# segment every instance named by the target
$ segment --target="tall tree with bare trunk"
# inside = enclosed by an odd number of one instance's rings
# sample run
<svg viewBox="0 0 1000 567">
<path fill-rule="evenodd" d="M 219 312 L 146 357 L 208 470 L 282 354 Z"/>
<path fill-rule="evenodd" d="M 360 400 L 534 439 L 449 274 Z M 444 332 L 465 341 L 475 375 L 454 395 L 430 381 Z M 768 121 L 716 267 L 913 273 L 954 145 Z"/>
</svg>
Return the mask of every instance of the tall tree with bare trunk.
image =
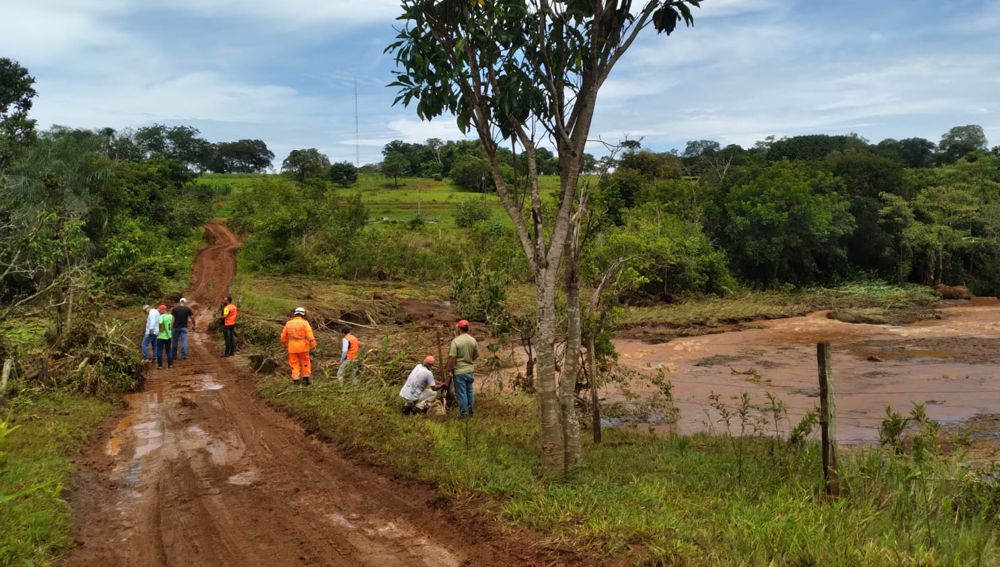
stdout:
<svg viewBox="0 0 1000 567">
<path fill-rule="evenodd" d="M 699 6 L 702 0 L 402 0 L 401 26 L 395 42 L 387 48 L 396 58 L 397 103 L 414 104 L 419 117 L 428 120 L 446 113 L 454 115 L 462 131 L 474 130 L 486 153 L 499 198 L 512 220 L 532 270 L 536 291 L 536 381 L 540 406 L 540 435 L 543 469 L 549 473 L 562 471 L 573 465 L 580 455 L 579 426 L 572 401 L 579 364 L 564 362 L 560 378 L 556 372 L 556 292 L 561 283 L 572 289 L 578 254 L 573 251 L 581 208 L 587 204 L 578 191 L 584 155 L 599 92 L 615 65 L 647 27 L 669 35 L 680 24 L 692 24 L 691 8 Z M 561 185 L 554 207 L 547 207 L 539 186 L 538 149 L 547 146 L 556 148 Z M 509 184 L 502 174 L 497 150 L 509 146 L 526 160 L 526 174 L 517 184 Z M 568 360 L 578 358 L 580 341 L 579 301 L 576 293 L 575 317 L 571 315 L 565 354 Z"/>
</svg>

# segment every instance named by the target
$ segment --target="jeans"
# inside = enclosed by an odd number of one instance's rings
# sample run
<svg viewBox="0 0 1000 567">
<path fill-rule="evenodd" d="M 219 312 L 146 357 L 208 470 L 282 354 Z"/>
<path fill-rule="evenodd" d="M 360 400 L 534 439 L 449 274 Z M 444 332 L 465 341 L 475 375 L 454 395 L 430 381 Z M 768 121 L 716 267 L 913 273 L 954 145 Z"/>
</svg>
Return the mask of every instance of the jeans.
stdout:
<svg viewBox="0 0 1000 567">
<path fill-rule="evenodd" d="M 157 338 L 156 355 L 156 359 L 158 367 L 163 367 L 163 356 L 165 351 L 168 361 L 168 367 L 171 367 L 174 361 L 173 352 L 171 348 L 171 339 L 161 339 Z"/>
<path fill-rule="evenodd" d="M 461 418 L 472 417 L 474 410 L 474 394 L 473 390 L 474 374 L 469 372 L 468 374 L 459 374 L 455 376 L 455 394 L 459 405 Z"/>
<path fill-rule="evenodd" d="M 143 361 L 152 360 L 155 358 L 155 354 L 157 338 L 155 334 L 147 334 L 143 338 L 141 343 L 142 357 Z"/>
<path fill-rule="evenodd" d="M 177 359 L 178 350 L 178 346 L 180 346 L 181 356 L 186 359 L 187 357 L 188 329 L 185 327 L 180 328 L 174 328 L 172 331 L 172 345 L 171 343 L 172 354 L 171 358 L 175 360 Z"/>
<path fill-rule="evenodd" d="M 235 352 L 235 325 L 223 325 L 223 333 L 225 341 L 225 349 L 224 356 L 232 356 Z"/>
<path fill-rule="evenodd" d="M 343 360 L 338 369 L 337 376 L 338 380 L 342 385 L 346 379 L 352 381 L 353 381 L 356 376 L 357 370 L 357 359 Z"/>
</svg>

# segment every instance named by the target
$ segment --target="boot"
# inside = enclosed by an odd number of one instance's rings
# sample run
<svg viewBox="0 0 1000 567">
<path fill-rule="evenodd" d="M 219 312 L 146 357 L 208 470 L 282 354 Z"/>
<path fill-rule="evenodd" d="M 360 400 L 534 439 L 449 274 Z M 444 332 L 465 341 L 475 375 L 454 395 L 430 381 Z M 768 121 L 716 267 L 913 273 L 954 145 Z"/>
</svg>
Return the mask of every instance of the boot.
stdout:
<svg viewBox="0 0 1000 567">
<path fill-rule="evenodd" d="M 303 385 L 305 386 L 309 386 L 311 385 L 311 381 L 309 377 L 304 377 L 303 380 Z"/>
</svg>

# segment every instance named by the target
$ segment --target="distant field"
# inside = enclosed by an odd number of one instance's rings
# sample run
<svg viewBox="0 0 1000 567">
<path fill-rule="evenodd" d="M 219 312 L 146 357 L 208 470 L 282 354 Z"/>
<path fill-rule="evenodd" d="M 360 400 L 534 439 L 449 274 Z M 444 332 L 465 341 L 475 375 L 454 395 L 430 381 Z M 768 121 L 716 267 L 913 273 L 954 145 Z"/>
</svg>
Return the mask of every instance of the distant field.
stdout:
<svg viewBox="0 0 1000 567">
<path fill-rule="evenodd" d="M 484 194 L 462 191 L 449 180 L 438 181 L 424 178 L 399 178 L 398 187 L 394 186 L 393 181 L 379 174 L 359 174 L 358 182 L 350 188 L 335 188 L 341 195 L 350 196 L 360 194 L 372 220 L 405 222 L 420 216 L 426 221 L 436 221 L 447 226 L 454 226 L 454 212 L 459 203 L 469 200 L 483 199 L 490 203 L 499 218 L 507 218 L 496 194 Z M 261 179 L 266 175 L 250 174 L 205 174 L 198 179 L 199 184 L 215 187 L 222 201 L 217 212 L 223 218 L 228 217 L 231 210 L 224 195 L 235 196 Z M 540 179 L 544 194 L 558 189 L 558 176 L 547 176 Z"/>
</svg>

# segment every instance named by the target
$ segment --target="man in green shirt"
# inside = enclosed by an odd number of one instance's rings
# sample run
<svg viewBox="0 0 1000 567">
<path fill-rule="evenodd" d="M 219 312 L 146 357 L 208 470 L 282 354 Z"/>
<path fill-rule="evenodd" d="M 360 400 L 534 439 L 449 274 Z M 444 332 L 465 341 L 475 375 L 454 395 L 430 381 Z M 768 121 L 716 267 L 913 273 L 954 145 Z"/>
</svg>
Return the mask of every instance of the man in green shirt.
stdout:
<svg viewBox="0 0 1000 567">
<path fill-rule="evenodd" d="M 172 368 L 174 359 L 171 347 L 171 343 L 173 327 L 173 315 L 167 311 L 166 305 L 159 305 L 158 310 L 161 314 L 159 325 L 159 331 L 157 335 L 157 345 L 156 358 L 158 368 L 162 368 L 164 351 L 166 351 L 168 364 L 168 368 Z"/>
<path fill-rule="evenodd" d="M 471 417 L 474 412 L 474 395 L 473 391 L 474 371 L 474 363 L 478 356 L 478 343 L 469 333 L 469 321 L 463 320 L 458 322 L 456 326 L 458 334 L 450 343 L 449 351 L 448 368 L 454 376 L 455 384 L 455 394 L 459 405 L 461 418 Z"/>
</svg>

